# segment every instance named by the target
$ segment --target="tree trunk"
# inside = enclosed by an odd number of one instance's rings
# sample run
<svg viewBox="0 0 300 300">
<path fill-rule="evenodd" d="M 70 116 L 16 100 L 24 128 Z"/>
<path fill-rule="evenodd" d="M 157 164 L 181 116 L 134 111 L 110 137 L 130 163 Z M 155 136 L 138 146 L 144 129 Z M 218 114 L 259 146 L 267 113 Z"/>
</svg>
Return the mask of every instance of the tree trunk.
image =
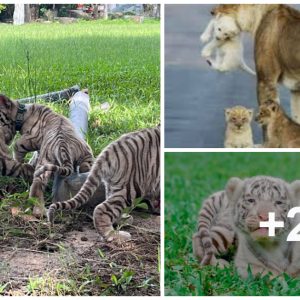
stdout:
<svg viewBox="0 0 300 300">
<path fill-rule="evenodd" d="M 31 4 L 30 6 L 31 14 L 31 20 L 34 21 L 39 18 L 39 5 L 35 4 Z"/>
<path fill-rule="evenodd" d="M 99 4 L 94 4 L 93 7 L 93 16 L 96 20 L 97 19 L 99 18 L 98 5 Z"/>
<path fill-rule="evenodd" d="M 160 14 L 161 6 L 159 3 L 157 6 L 156 12 L 156 16 L 155 17 L 159 19 L 160 19 Z"/>
<path fill-rule="evenodd" d="M 104 15 L 103 16 L 104 20 L 107 20 L 108 18 L 108 5 L 106 4 L 104 4 Z"/>
<path fill-rule="evenodd" d="M 147 4 L 143 4 L 144 15 L 146 16 L 150 16 L 149 17 L 153 15 L 153 6 L 155 5 Z"/>
<path fill-rule="evenodd" d="M 25 23 L 27 23 L 31 22 L 31 14 L 30 5 L 28 4 L 23 5 L 25 6 Z"/>
<path fill-rule="evenodd" d="M 16 25 L 20 25 L 24 24 L 25 20 L 25 5 L 23 4 L 15 4 L 15 6 L 13 16 L 13 24 Z"/>
</svg>

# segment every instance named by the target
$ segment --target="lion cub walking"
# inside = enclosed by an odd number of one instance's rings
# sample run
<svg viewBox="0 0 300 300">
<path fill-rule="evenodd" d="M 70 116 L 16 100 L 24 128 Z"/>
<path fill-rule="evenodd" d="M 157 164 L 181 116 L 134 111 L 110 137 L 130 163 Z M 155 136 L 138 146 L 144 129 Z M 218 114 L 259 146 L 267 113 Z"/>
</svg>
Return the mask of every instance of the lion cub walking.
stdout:
<svg viewBox="0 0 300 300">
<path fill-rule="evenodd" d="M 253 147 L 253 139 L 251 126 L 251 122 L 253 115 L 253 109 L 248 109 L 242 106 L 236 106 L 234 107 L 225 109 L 225 117 L 227 125 L 226 128 L 224 146 L 226 148 L 249 148 Z"/>
<path fill-rule="evenodd" d="M 300 148 L 300 125 L 298 124 L 289 117 L 286 114 L 278 102 L 268 100 L 259 107 L 259 112 L 255 119 L 258 123 L 267 127 L 267 140 L 264 145 L 264 147 L 271 148 Z"/>
</svg>

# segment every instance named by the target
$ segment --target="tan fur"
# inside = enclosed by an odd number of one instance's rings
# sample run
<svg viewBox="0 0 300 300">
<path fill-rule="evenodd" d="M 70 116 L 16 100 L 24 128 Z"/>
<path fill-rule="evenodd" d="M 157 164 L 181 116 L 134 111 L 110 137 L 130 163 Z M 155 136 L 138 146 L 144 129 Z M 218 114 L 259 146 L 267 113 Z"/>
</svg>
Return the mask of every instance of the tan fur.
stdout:
<svg viewBox="0 0 300 300">
<path fill-rule="evenodd" d="M 256 121 L 267 128 L 267 140 L 263 146 L 267 148 L 300 148 L 300 125 L 295 122 L 286 115 L 281 106 L 277 103 L 273 101 L 267 101 L 259 107 L 259 112 L 256 117 Z"/>
<path fill-rule="evenodd" d="M 236 20 L 242 31 L 247 31 L 252 33 L 255 39 L 255 58 L 257 78 L 257 92 L 259 105 L 270 99 L 275 101 L 279 101 L 279 96 L 277 88 L 278 82 L 283 84 L 292 92 L 292 101 L 291 105 L 292 111 L 292 117 L 295 121 L 300 122 L 300 45 L 300 12 L 286 5 L 280 4 L 236 4 L 232 5 L 219 5 L 212 12 L 218 14 L 230 15 Z"/>
<path fill-rule="evenodd" d="M 251 122 L 253 114 L 253 110 L 246 108 L 242 106 L 237 106 L 225 109 L 225 117 L 227 125 L 226 128 L 224 146 L 226 148 L 248 148 L 253 147 L 253 139 L 251 126 Z"/>
</svg>

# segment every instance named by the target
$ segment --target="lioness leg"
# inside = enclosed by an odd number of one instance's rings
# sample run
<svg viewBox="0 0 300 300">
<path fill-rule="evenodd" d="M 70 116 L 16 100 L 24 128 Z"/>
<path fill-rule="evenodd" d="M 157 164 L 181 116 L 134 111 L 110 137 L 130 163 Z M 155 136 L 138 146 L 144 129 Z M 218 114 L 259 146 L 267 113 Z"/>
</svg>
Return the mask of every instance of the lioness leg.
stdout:
<svg viewBox="0 0 300 300">
<path fill-rule="evenodd" d="M 300 124 L 300 91 L 291 91 L 291 113 L 292 119 L 296 122 Z"/>
</svg>

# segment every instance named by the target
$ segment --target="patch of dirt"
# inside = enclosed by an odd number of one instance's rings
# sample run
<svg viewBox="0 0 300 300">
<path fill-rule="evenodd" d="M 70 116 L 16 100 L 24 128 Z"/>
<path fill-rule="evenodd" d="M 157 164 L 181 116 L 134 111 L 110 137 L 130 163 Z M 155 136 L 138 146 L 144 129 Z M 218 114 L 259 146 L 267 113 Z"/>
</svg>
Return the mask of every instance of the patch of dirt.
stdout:
<svg viewBox="0 0 300 300">
<path fill-rule="evenodd" d="M 134 295 L 160 295 L 159 273 L 158 265 L 160 238 L 160 217 L 138 212 L 133 213 L 133 224 L 121 229 L 131 233 L 133 239 L 122 245 L 103 242 L 93 226 L 92 220 L 86 212 L 76 213 L 65 216 L 51 229 L 43 222 L 29 222 L 19 217 L 11 217 L 8 209 L 5 214 L 0 210 L 0 295 Z"/>
</svg>

